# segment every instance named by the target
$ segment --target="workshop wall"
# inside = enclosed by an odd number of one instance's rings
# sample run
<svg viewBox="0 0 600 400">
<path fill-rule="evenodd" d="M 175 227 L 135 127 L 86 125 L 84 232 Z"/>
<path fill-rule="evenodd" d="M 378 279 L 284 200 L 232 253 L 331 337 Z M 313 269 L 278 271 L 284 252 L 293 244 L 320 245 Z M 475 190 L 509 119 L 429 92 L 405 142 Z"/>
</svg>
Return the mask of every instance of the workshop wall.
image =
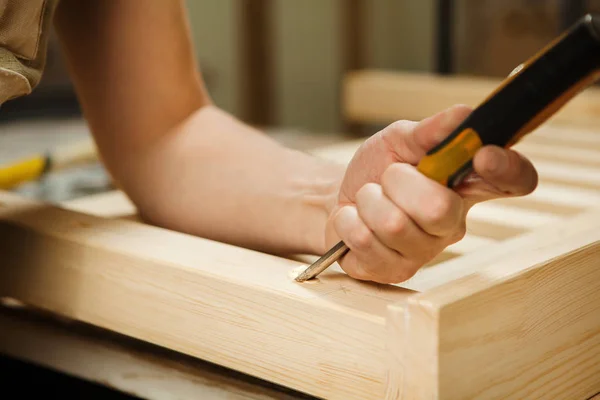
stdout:
<svg viewBox="0 0 600 400">
<path fill-rule="evenodd" d="M 199 2 L 187 0 L 196 49 L 211 95 L 220 106 L 244 119 L 254 121 L 247 103 L 258 102 L 270 108 L 266 120 L 259 120 L 259 125 L 318 131 L 334 132 L 343 129 L 343 119 L 340 113 L 341 80 L 345 72 L 355 67 L 364 68 L 368 67 L 416 70 L 431 70 L 434 65 L 434 43 L 435 1 L 429 0 L 417 2 L 390 0 L 355 1 L 351 0 L 252 0 L 267 10 L 267 36 L 268 58 L 262 59 L 263 67 L 269 71 L 271 78 L 267 88 L 259 94 L 248 93 L 245 70 L 250 63 L 255 64 L 242 46 L 248 45 L 247 36 L 254 34 L 245 22 L 245 2 L 233 0 L 207 0 Z M 351 7 L 357 7 L 359 20 L 348 21 L 348 12 Z M 349 59 L 358 60 L 358 65 L 349 64 Z"/>
</svg>

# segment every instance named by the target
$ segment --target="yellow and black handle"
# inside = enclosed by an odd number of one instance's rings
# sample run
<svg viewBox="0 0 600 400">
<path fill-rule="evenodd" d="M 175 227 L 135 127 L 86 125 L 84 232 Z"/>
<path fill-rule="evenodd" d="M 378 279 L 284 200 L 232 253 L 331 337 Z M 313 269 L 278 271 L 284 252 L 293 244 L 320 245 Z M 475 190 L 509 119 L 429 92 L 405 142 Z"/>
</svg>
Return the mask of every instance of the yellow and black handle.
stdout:
<svg viewBox="0 0 600 400">
<path fill-rule="evenodd" d="M 588 14 L 529 60 L 520 66 L 485 100 L 442 142 L 426 154 L 417 166 L 419 171 L 434 180 L 449 187 L 456 187 L 472 170 L 472 160 L 478 150 L 484 145 L 495 145 L 508 148 L 543 123 L 579 92 L 595 82 L 600 76 L 600 17 Z"/>
</svg>

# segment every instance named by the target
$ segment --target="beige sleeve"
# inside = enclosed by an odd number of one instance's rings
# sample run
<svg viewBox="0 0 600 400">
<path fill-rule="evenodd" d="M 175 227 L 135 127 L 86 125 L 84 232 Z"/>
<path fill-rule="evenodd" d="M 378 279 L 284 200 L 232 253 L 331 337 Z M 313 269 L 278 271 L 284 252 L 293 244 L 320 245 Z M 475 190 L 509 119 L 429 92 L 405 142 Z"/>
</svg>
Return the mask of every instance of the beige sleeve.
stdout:
<svg viewBox="0 0 600 400">
<path fill-rule="evenodd" d="M 58 0 L 0 0 L 0 105 L 7 101 L 30 93 L 38 84 L 42 76 L 46 61 L 48 40 L 54 11 Z"/>
</svg>

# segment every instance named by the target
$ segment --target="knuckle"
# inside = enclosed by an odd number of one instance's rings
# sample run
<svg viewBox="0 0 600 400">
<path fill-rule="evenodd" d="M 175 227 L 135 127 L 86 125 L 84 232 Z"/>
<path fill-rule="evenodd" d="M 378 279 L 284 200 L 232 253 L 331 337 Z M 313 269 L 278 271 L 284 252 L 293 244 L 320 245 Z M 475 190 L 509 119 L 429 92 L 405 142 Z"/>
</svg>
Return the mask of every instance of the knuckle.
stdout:
<svg viewBox="0 0 600 400">
<path fill-rule="evenodd" d="M 353 230 L 349 235 L 348 240 L 350 246 L 356 249 L 361 250 L 366 250 L 370 248 L 373 241 L 373 235 L 366 227 L 362 227 Z"/>
<path fill-rule="evenodd" d="M 431 198 L 425 207 L 427 219 L 429 223 L 447 229 L 453 227 L 457 222 L 460 215 L 460 210 L 457 206 L 457 202 L 453 200 L 451 196 L 447 194 L 441 194 Z"/>
<path fill-rule="evenodd" d="M 383 230 L 385 234 L 393 236 L 397 236 L 405 232 L 407 227 L 407 220 L 404 215 L 400 212 L 396 212 L 388 216 L 383 225 Z"/>
<path fill-rule="evenodd" d="M 388 187 L 399 181 L 400 177 L 403 175 L 404 167 L 403 163 L 394 163 L 389 166 L 385 170 L 382 175 L 381 180 L 383 186 Z"/>
<path fill-rule="evenodd" d="M 356 195 L 357 203 L 361 203 L 361 204 L 371 199 L 375 196 L 379 189 L 379 185 L 375 183 L 369 182 L 362 186 L 358 191 Z"/>
<path fill-rule="evenodd" d="M 398 132 L 404 132 L 410 130 L 414 124 L 414 122 L 409 120 L 397 120 L 393 122 L 387 127 L 391 130 Z"/>
</svg>

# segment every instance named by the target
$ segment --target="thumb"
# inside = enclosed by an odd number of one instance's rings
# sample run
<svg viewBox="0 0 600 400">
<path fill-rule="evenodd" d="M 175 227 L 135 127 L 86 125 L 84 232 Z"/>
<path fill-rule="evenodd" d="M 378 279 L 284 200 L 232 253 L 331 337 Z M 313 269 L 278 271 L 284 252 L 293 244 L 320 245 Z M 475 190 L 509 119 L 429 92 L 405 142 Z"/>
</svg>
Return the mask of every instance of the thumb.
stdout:
<svg viewBox="0 0 600 400">
<path fill-rule="evenodd" d="M 456 105 L 449 108 L 423 120 L 418 123 L 413 132 L 413 140 L 415 145 L 424 154 L 441 142 L 447 137 L 468 117 L 472 110 L 469 106 L 463 105 Z"/>
<path fill-rule="evenodd" d="M 465 180 L 459 192 L 470 205 L 489 200 L 508 197 L 524 196 L 534 191 L 538 183 L 538 174 L 532 163 L 526 158 L 515 151 L 490 145 L 480 149 L 473 159 L 474 174 L 469 179 Z"/>
</svg>

